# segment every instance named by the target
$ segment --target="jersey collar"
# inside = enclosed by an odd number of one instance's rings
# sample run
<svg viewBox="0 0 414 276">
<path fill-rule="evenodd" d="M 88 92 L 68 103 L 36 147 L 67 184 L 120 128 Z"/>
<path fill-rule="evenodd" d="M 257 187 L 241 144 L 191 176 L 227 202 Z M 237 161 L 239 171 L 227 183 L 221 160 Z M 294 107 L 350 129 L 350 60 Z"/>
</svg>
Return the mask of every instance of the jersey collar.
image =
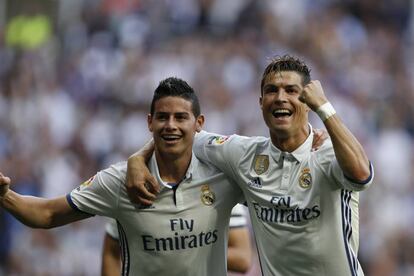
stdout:
<svg viewBox="0 0 414 276">
<path fill-rule="evenodd" d="M 165 188 L 172 189 L 171 183 L 166 182 L 161 179 L 158 166 L 156 160 L 155 154 L 153 153 L 150 160 L 149 164 L 149 168 L 153 175 L 155 174 L 156 179 L 161 186 L 161 188 Z M 190 164 L 184 177 L 179 183 L 181 183 L 184 181 L 190 181 L 192 178 L 194 169 L 196 166 L 198 161 L 193 152 L 190 163 Z"/>
<path fill-rule="evenodd" d="M 288 152 L 284 152 L 279 149 L 271 142 L 271 152 L 274 159 L 277 163 L 281 162 L 283 157 L 284 158 L 290 160 L 295 160 L 299 162 L 301 162 L 305 160 L 309 154 L 310 153 L 313 139 L 313 130 L 312 126 L 308 122 L 309 128 L 309 134 L 305 141 L 300 145 L 297 149 L 290 153 Z"/>
</svg>

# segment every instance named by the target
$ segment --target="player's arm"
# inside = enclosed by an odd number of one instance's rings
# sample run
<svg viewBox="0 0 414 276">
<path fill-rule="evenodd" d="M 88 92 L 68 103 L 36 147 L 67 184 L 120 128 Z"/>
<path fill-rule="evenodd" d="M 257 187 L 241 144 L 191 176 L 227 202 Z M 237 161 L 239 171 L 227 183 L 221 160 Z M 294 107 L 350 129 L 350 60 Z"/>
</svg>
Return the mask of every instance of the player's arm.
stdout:
<svg viewBox="0 0 414 276">
<path fill-rule="evenodd" d="M 34 228 L 51 228 L 64 225 L 72 222 L 90 217 L 90 215 L 76 211 L 70 206 L 67 200 L 64 196 L 52 199 L 46 199 L 37 197 L 21 195 L 9 189 L 11 181 L 9 177 L 7 177 L 0 173 L 0 206 L 6 210 L 25 225 Z"/>
<path fill-rule="evenodd" d="M 160 188 L 158 183 L 154 177 L 151 174 L 147 166 L 148 161 L 149 161 L 154 150 L 154 144 L 152 138 L 141 149 L 129 157 L 127 166 L 126 187 L 128 195 L 131 201 L 135 203 L 147 205 L 151 205 L 159 191 Z"/>
<path fill-rule="evenodd" d="M 319 81 L 312 81 L 307 85 L 305 86 L 301 95 L 300 100 L 307 104 L 311 109 L 317 113 L 322 120 L 331 138 L 336 158 L 345 176 L 354 181 L 362 183 L 368 181 L 371 177 L 371 172 L 370 163 L 363 148 L 359 142 L 343 123 L 338 115 L 328 101 L 325 95 L 322 87 Z"/>
<path fill-rule="evenodd" d="M 116 276 L 120 275 L 121 271 L 121 261 L 119 241 L 107 233 L 106 232 L 104 239 L 103 249 L 102 256 L 102 265 L 101 276 Z"/>
<path fill-rule="evenodd" d="M 236 228 L 230 228 L 228 242 L 228 251 L 227 262 L 228 270 L 236 272 L 245 273 L 248 271 L 251 265 L 252 251 L 250 241 L 249 231 L 247 227 L 240 227 Z"/>
</svg>

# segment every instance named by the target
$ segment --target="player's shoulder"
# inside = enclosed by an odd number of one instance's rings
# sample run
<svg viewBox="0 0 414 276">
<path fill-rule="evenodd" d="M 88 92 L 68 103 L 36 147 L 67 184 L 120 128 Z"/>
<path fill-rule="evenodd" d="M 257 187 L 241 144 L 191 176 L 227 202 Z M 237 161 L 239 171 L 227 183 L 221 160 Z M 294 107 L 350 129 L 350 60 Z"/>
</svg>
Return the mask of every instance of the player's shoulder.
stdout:
<svg viewBox="0 0 414 276">
<path fill-rule="evenodd" d="M 269 139 L 265 137 L 259 136 L 247 136 L 235 134 L 228 135 L 224 135 L 202 131 L 200 134 L 203 138 L 205 146 L 212 146 L 210 147 L 231 145 L 237 147 L 247 148 L 252 147 L 263 144 L 268 143 Z"/>
<path fill-rule="evenodd" d="M 119 179 L 124 179 L 126 178 L 127 166 L 127 161 L 120 161 L 122 162 L 115 163 L 111 165 L 107 168 L 101 171 L 100 174 L 103 175 L 109 175 Z"/>
</svg>

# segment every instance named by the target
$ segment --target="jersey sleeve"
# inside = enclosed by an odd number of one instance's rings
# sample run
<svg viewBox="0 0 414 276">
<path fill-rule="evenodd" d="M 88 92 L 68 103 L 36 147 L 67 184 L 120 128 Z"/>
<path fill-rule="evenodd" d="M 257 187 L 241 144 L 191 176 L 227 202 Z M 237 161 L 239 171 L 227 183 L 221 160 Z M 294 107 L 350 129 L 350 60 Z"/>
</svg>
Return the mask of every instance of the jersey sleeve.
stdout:
<svg viewBox="0 0 414 276">
<path fill-rule="evenodd" d="M 74 209 L 91 214 L 111 217 L 115 217 L 117 206 L 118 206 L 120 190 L 122 188 L 125 181 L 126 165 L 126 161 L 121 164 L 114 165 L 107 169 L 99 172 L 93 177 L 72 191 L 67 197 L 69 203 Z"/>
<path fill-rule="evenodd" d="M 193 146 L 193 150 L 197 158 L 205 162 L 210 163 L 228 175 L 234 176 L 238 166 L 239 161 L 244 152 L 243 141 L 245 137 L 236 135 L 226 136 L 218 134 L 202 131 L 195 136 L 195 140 Z"/>
<path fill-rule="evenodd" d="M 245 227 L 247 226 L 246 211 L 246 207 L 240 204 L 238 204 L 232 209 L 229 226 L 231 228 L 236 228 Z"/>
<path fill-rule="evenodd" d="M 319 153 L 316 155 L 318 156 L 317 160 L 325 174 L 330 178 L 334 179 L 335 183 L 341 188 L 353 191 L 361 191 L 366 189 L 372 184 L 374 176 L 374 170 L 372 165 L 370 162 L 370 175 L 365 181 L 359 182 L 351 179 L 344 174 L 335 156 L 333 148 L 332 143 L 327 141 L 325 145 L 321 148 Z"/>
<path fill-rule="evenodd" d="M 106 233 L 114 239 L 119 240 L 119 237 L 117 224 L 116 220 L 112 219 L 108 221 L 105 226 Z"/>
</svg>

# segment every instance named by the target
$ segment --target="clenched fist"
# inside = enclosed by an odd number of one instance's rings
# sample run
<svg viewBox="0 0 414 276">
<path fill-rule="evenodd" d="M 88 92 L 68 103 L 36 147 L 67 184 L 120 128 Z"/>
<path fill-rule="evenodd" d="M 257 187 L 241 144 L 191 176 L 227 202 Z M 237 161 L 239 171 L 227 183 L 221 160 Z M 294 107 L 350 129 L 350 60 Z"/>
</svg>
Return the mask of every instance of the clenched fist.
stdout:
<svg viewBox="0 0 414 276">
<path fill-rule="evenodd" d="M 307 84 L 302 91 L 301 95 L 299 96 L 299 100 L 308 105 L 311 110 L 315 111 L 322 105 L 328 101 L 324 93 L 321 83 L 317 80 L 314 80 Z"/>
<path fill-rule="evenodd" d="M 11 181 L 9 177 L 5 176 L 0 172 L 0 199 L 2 199 L 6 194 L 9 190 L 10 183 Z"/>
</svg>

